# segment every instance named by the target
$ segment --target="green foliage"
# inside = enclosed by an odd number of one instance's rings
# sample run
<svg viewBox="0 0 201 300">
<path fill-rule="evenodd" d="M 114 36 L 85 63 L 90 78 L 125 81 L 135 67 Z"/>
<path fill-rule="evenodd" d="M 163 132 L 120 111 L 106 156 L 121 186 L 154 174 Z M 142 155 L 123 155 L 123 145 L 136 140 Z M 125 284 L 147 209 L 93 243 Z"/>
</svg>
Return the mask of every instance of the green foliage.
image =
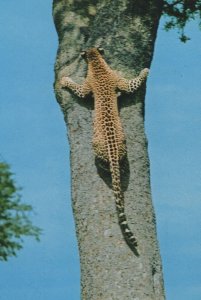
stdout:
<svg viewBox="0 0 201 300">
<path fill-rule="evenodd" d="M 201 19 L 201 0 L 166 0 L 165 2 L 164 0 L 163 13 L 164 15 L 169 17 L 171 19 L 165 23 L 165 30 L 169 30 L 173 28 L 177 28 L 179 32 L 179 37 L 182 42 L 187 42 L 190 38 L 185 35 L 184 29 L 186 25 L 190 20 L 195 19 Z M 199 27 L 201 28 L 201 20 L 199 23 Z"/>
<path fill-rule="evenodd" d="M 20 189 L 16 187 L 14 180 L 12 178 L 12 174 L 8 165 L 4 162 L 0 162 L 0 260 L 7 260 L 11 256 L 16 256 L 17 251 L 22 248 L 23 241 L 22 236 L 32 236 L 39 240 L 39 236 L 41 231 L 38 227 L 32 225 L 32 223 L 29 218 L 29 214 L 32 210 L 32 207 L 29 205 L 21 203 L 20 199 L 21 199 L 19 192 Z"/>
</svg>

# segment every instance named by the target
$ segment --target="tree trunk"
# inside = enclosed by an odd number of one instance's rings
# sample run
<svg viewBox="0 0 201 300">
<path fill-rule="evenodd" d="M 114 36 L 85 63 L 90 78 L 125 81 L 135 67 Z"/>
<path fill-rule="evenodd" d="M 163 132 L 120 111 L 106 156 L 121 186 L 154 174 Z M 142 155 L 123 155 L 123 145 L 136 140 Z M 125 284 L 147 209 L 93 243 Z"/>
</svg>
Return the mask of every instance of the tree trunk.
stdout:
<svg viewBox="0 0 201 300">
<path fill-rule="evenodd" d="M 123 239 L 117 219 L 114 196 L 107 176 L 98 172 L 92 147 L 92 139 L 93 99 L 80 100 L 67 91 L 59 89 L 58 80 L 63 76 L 69 76 L 78 83 L 82 82 L 86 74 L 86 63 L 78 57 L 82 49 L 101 45 L 105 50 L 105 59 L 111 67 L 121 72 L 126 78 L 132 78 L 151 63 L 158 24 L 162 8 L 162 1 L 158 0 L 97 0 L 55 0 L 53 6 L 54 19 L 59 38 L 59 47 L 55 67 L 55 93 L 62 110 L 67 127 L 71 152 L 72 202 L 80 254 L 82 296 L 82 300 L 133 300 L 160 300 L 165 299 L 163 283 L 162 269 L 156 233 L 155 217 L 151 200 L 149 162 L 147 151 L 147 143 L 144 128 L 144 107 L 145 85 L 134 94 L 122 94 L 119 98 L 120 115 L 126 136 L 128 154 L 129 172 L 124 173 L 125 188 L 124 189 L 126 214 L 129 224 L 137 239 L 139 247 L 139 256 L 134 255 Z"/>
</svg>

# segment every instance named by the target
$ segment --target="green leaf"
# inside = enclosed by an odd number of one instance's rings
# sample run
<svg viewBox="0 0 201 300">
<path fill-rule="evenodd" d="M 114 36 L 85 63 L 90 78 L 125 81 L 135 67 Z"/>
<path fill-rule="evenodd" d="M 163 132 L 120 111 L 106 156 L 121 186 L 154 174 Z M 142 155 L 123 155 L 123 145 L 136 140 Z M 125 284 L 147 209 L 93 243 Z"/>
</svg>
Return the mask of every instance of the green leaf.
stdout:
<svg viewBox="0 0 201 300">
<path fill-rule="evenodd" d="M 23 236 L 33 236 L 38 242 L 41 233 L 41 229 L 33 225 L 30 219 L 30 215 L 33 211 L 32 206 L 21 202 L 21 195 L 19 194 L 20 188 L 16 186 L 15 182 L 12 177 L 13 175 L 8 164 L 4 162 L 0 162 L 0 260 L 7 261 L 10 256 L 16 256 L 18 251 L 23 247 Z"/>
</svg>

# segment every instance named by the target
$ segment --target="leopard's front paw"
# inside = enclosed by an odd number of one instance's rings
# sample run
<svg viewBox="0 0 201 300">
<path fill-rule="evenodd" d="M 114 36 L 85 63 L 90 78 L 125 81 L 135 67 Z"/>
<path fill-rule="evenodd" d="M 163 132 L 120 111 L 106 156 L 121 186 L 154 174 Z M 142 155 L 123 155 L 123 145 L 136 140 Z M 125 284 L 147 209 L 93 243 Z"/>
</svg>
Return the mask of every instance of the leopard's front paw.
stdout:
<svg viewBox="0 0 201 300">
<path fill-rule="evenodd" d="M 66 87 L 70 84 L 69 83 L 73 82 L 72 81 L 70 78 L 65 76 L 64 78 L 63 76 L 59 82 L 61 86 L 62 87 Z"/>
<path fill-rule="evenodd" d="M 149 69 L 148 68 L 144 68 L 140 73 L 140 76 L 146 78 L 147 77 L 149 73 Z"/>
</svg>

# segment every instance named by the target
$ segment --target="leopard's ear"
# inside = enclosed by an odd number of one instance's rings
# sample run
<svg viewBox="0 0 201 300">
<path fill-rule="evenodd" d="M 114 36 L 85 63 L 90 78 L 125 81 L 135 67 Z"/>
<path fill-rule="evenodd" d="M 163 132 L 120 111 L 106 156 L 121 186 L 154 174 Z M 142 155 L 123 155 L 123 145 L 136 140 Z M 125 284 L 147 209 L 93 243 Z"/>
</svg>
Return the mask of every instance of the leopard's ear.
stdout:
<svg viewBox="0 0 201 300">
<path fill-rule="evenodd" d="M 86 59 L 86 51 L 81 51 L 81 53 L 80 54 L 83 59 Z"/>
<path fill-rule="evenodd" d="M 104 55 L 104 49 L 102 47 L 98 47 L 97 49 L 100 54 L 103 55 Z"/>
</svg>

